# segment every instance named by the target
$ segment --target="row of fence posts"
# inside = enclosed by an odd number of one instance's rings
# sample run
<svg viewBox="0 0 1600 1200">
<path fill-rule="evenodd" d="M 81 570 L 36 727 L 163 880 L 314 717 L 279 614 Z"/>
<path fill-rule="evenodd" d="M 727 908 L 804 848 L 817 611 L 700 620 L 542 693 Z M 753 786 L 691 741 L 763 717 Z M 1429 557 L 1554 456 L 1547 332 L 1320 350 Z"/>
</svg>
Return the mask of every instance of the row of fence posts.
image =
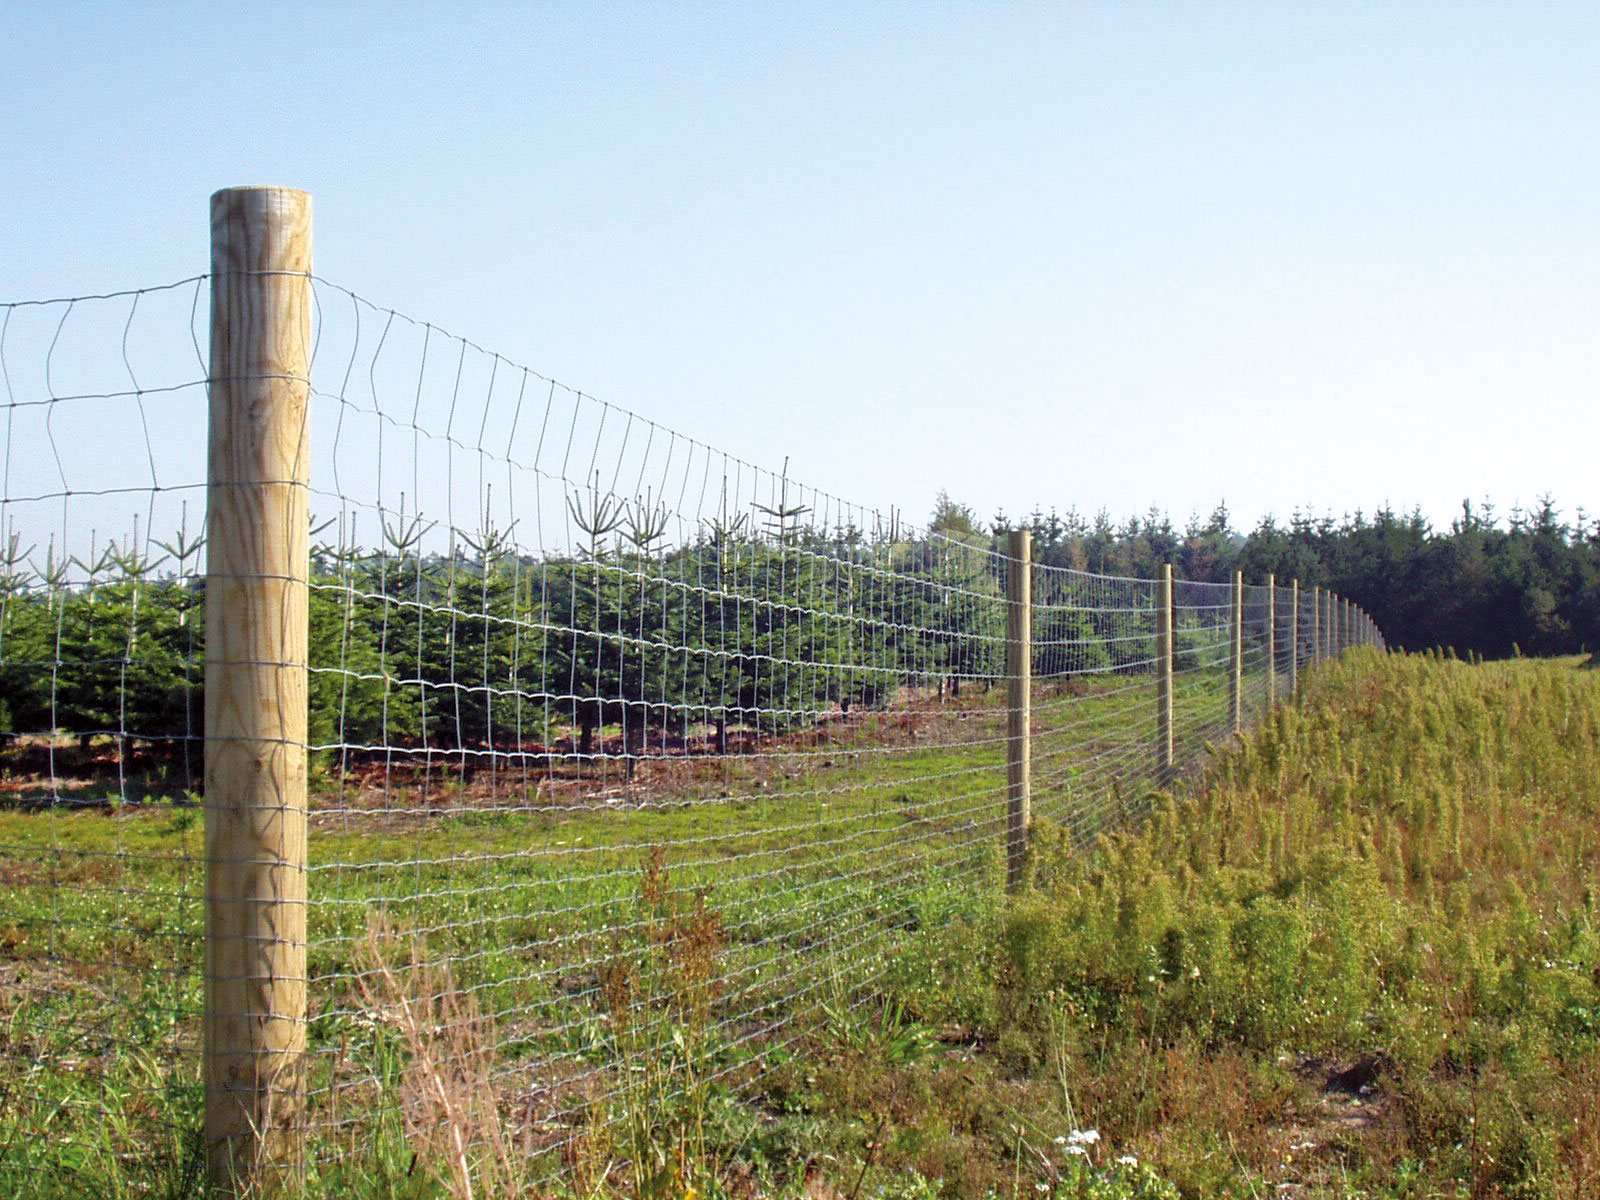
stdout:
<svg viewBox="0 0 1600 1200">
<path fill-rule="evenodd" d="M 1027 879 L 1031 824 L 1032 540 L 1029 530 L 1015 530 L 1009 534 L 1007 571 L 1008 791 L 1006 846 L 1008 890 L 1016 891 Z M 1375 624 L 1356 604 L 1319 587 L 1311 588 L 1310 629 L 1301 631 L 1301 586 L 1297 579 L 1287 586 L 1287 696 L 1297 692 L 1302 644 L 1310 661 L 1331 658 L 1356 645 L 1382 645 Z M 1159 788 L 1169 788 L 1175 780 L 1175 675 L 1177 615 L 1172 564 L 1162 564 L 1156 603 L 1157 778 Z M 1230 588 L 1228 722 L 1234 736 L 1244 730 L 1245 588 L 1242 572 L 1234 571 Z M 1267 574 L 1263 632 L 1267 710 L 1278 703 L 1278 585 L 1274 575 Z"/>
<path fill-rule="evenodd" d="M 307 1037 L 307 633 L 310 501 L 308 429 L 312 336 L 311 201 L 307 193 L 285 188 L 235 188 L 211 197 L 211 308 L 205 670 L 205 1135 L 209 1176 L 221 1194 L 272 1194 L 300 1174 L 301 1077 Z M 1025 877 L 1030 818 L 1031 536 L 1021 531 L 1010 534 L 1009 639 L 1008 881 L 1014 889 Z M 1158 611 L 1160 780 L 1169 785 L 1174 773 L 1174 618 L 1172 568 L 1162 570 Z M 1317 658 L 1358 640 L 1358 612 L 1347 602 L 1313 591 L 1311 644 Z M 1243 584 L 1233 582 L 1232 728 L 1242 724 Z M 1298 644 L 1299 587 L 1290 588 L 1291 638 Z M 1295 655 L 1290 655 L 1289 689 L 1296 687 Z"/>
</svg>

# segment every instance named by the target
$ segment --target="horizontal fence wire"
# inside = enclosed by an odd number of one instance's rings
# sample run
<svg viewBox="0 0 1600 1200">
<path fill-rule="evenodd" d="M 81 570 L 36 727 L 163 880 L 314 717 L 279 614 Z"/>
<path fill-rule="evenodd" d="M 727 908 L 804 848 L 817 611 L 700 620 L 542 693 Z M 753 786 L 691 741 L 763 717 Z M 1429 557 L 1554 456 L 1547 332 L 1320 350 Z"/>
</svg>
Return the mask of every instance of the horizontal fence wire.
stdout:
<svg viewBox="0 0 1600 1200">
<path fill-rule="evenodd" d="M 405 1064 L 430 1055 L 473 1074 L 511 1139 L 553 1174 L 636 1153 L 639 1122 L 713 1086 L 748 1089 L 829 1013 L 868 1002 L 910 938 L 998 901 L 1006 877 L 1008 558 L 1004 538 L 965 528 L 922 529 L 729 455 L 318 279 L 310 414 L 308 1028 L 301 1122 L 310 1158 L 345 1156 L 410 1103 Z M 203 820 L 205 382 L 204 277 L 152 290 L 0 307 L 6 409 L 0 591 L 0 853 L 13 899 L 0 923 L 0 1095 L 51 1078 L 89 1121 L 117 1102 L 172 1137 L 194 1128 L 200 1099 L 205 921 Z M 1159 582 L 1032 566 L 1032 812 L 1081 847 L 1138 819 L 1169 781 L 1158 754 Z M 1232 585 L 1178 580 L 1172 591 L 1175 766 L 1189 772 L 1234 733 L 1234 687 L 1243 725 L 1257 722 L 1313 661 L 1376 631 L 1335 629 L 1309 590 L 1245 588 L 1236 682 Z"/>
<path fill-rule="evenodd" d="M 14 1157 L 27 1148 L 69 1157 L 87 1129 L 115 1128 L 118 1151 L 132 1155 L 170 1144 L 196 1125 L 203 951 L 204 847 L 197 799 L 203 772 L 201 587 L 204 571 L 206 359 L 194 334 L 208 286 L 197 277 L 156 289 L 0 307 L 0 386 L 5 410 L 0 445 L 0 875 L 7 895 L 0 916 L 0 1138 Z"/>
</svg>

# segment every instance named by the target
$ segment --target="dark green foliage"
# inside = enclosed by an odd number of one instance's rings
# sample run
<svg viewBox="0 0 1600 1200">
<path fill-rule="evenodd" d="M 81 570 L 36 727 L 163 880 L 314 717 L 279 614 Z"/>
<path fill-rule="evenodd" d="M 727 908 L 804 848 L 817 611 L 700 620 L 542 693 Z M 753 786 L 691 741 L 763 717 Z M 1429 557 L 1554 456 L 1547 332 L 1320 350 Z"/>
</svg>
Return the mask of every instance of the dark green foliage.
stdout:
<svg viewBox="0 0 1600 1200">
<path fill-rule="evenodd" d="M 200 589 L 184 582 L 151 578 L 144 563 L 120 563 L 113 578 L 51 593 L 13 588 L 0 602 L 0 696 L 6 697 L 0 732 L 33 733 L 63 728 L 85 738 L 107 733 L 145 740 L 175 751 L 184 738 L 200 734 L 202 666 L 198 626 L 204 599 Z"/>
<path fill-rule="evenodd" d="M 1435 530 L 1419 511 L 1399 513 L 1385 505 L 1370 517 L 1358 511 L 1340 521 L 1297 514 L 1285 525 L 1269 517 L 1246 536 L 1230 530 L 1228 510 L 1220 505 L 1206 520 L 1192 519 L 1180 535 L 1159 511 L 1115 525 L 1104 511 L 1090 520 L 1071 509 L 1066 514 L 1033 512 L 1023 524 L 1034 532 L 1036 562 L 1099 573 L 1154 578 L 1163 562 L 1172 562 L 1179 579 L 1225 583 L 1237 569 L 1251 582 L 1263 582 L 1270 572 L 1283 584 L 1298 578 L 1303 588 L 1321 586 L 1355 602 L 1371 616 L 1392 646 L 1410 649 L 1452 648 L 1461 656 L 1555 655 L 1600 650 L 1600 523 L 1579 512 L 1571 523 L 1564 521 L 1550 498 L 1543 498 L 1533 512 L 1514 508 L 1506 520 L 1498 521 L 1491 506 L 1464 503 L 1462 514 L 1445 531 Z M 1009 525 L 1003 514 L 993 526 L 998 533 Z"/>
<path fill-rule="evenodd" d="M 514 752 L 537 756 L 571 735 L 580 755 L 614 752 L 598 736 L 619 728 L 625 753 L 636 756 L 648 737 L 711 729 L 724 747 L 729 729 L 776 734 L 813 724 L 832 711 L 889 705 L 903 688 L 994 677 L 1003 671 L 1004 614 L 987 536 L 971 531 L 916 540 L 810 528 L 797 507 L 778 505 L 759 531 L 745 517 L 707 523 L 700 537 L 685 544 L 668 545 L 669 514 L 647 499 L 621 504 L 595 488 L 571 501 L 572 517 L 587 539 L 576 553 L 538 557 L 519 552 L 508 531 L 456 532 L 449 550 L 428 552 L 430 526 L 416 515 L 386 524 L 380 549 L 319 545 L 312 551 L 310 600 L 310 743 L 326 757 L 395 752 L 456 758 L 466 767 Z M 47 565 L 43 578 L 14 553 L 0 576 L 0 733 L 123 733 L 145 740 L 196 738 L 203 709 L 204 599 L 197 545 L 178 541 L 177 572 L 111 551 L 94 567 Z"/>
</svg>

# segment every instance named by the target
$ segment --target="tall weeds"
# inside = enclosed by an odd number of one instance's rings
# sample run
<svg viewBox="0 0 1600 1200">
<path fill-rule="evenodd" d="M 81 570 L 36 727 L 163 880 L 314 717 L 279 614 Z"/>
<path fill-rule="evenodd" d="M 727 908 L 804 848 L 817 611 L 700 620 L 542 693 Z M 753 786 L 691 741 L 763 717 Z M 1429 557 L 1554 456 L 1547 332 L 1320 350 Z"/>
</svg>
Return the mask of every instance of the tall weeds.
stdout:
<svg viewBox="0 0 1600 1200">
<path fill-rule="evenodd" d="M 375 1021 L 397 1035 L 407 1054 L 396 1097 L 389 1098 L 403 1117 L 405 1135 L 416 1165 L 439 1181 L 456 1200 L 502 1200 L 527 1194 L 530 1176 L 530 1146 L 513 1137 L 495 1088 L 493 1068 L 497 1046 L 494 1025 L 455 984 L 447 967 L 431 961 L 421 940 L 400 934 L 376 918 L 370 923 L 361 970 L 355 975 L 358 994 Z"/>
<path fill-rule="evenodd" d="M 1409 1170 L 1450 1196 L 1600 1196 L 1594 1159 L 1593 1070 L 1600 1045 L 1600 673 L 1531 660 L 1473 666 L 1441 657 L 1358 654 L 1309 675 L 1300 700 L 1270 717 L 1250 741 L 1219 753 L 1214 771 L 1188 795 L 1159 797 L 1143 829 L 1105 839 L 1083 858 L 1065 833 L 1041 821 L 1036 837 L 1037 889 L 999 916 L 915 952 L 903 972 L 909 1002 L 924 1019 L 961 1022 L 988 1033 L 1016 1070 L 1080 1079 L 1074 1094 L 1085 1120 L 1163 1160 L 1196 1194 L 1268 1180 L 1331 1187 L 1334 1174 L 1382 1188 Z M 1305 1109 L 1324 1102 L 1296 1091 L 1358 1061 L 1371 1065 L 1360 1123 L 1305 1132 Z M 1301 1172 L 1285 1176 L 1283 1131 L 1301 1126 Z M 974 970 L 974 942 L 992 936 L 988 966 Z"/>
</svg>

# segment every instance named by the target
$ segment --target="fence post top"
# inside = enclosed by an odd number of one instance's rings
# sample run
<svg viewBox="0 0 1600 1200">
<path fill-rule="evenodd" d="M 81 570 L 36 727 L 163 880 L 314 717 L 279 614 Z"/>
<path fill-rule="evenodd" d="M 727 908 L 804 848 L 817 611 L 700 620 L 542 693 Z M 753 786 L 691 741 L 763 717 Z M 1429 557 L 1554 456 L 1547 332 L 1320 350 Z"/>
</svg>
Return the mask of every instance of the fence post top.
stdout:
<svg viewBox="0 0 1600 1200">
<path fill-rule="evenodd" d="M 241 198 L 248 195 L 267 196 L 280 196 L 300 202 L 309 202 L 311 198 L 310 193 L 302 189 L 270 185 L 251 185 L 222 188 L 214 192 L 211 197 L 211 203 L 216 204 L 228 199 Z"/>
</svg>

